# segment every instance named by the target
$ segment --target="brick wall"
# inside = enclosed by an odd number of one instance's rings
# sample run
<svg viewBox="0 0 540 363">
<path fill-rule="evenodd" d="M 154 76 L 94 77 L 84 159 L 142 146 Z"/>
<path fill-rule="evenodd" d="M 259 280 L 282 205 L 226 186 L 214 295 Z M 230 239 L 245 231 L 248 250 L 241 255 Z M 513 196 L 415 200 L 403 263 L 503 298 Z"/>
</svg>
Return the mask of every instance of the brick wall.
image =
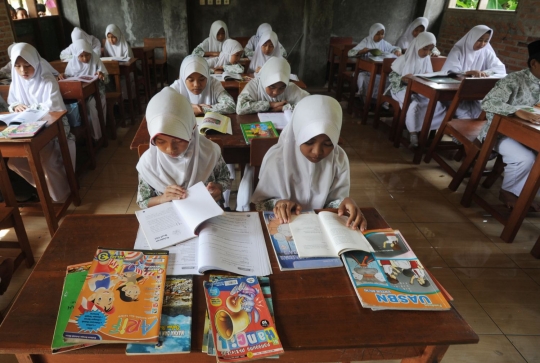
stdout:
<svg viewBox="0 0 540 363">
<path fill-rule="evenodd" d="M 10 22 L 5 0 L 0 0 L 0 67 L 4 65 L 9 62 L 9 58 L 7 54 L 7 50 L 8 46 L 14 42 L 14 38 Z"/>
<path fill-rule="evenodd" d="M 455 43 L 473 27 L 477 25 L 486 25 L 494 30 L 491 43 L 501 61 L 505 64 L 508 72 L 516 71 L 527 67 L 527 61 L 528 55 L 527 44 L 540 38 L 540 8 L 538 0 L 520 0 L 517 12 L 506 12 L 471 10 L 446 9 L 438 36 L 437 48 L 446 56 Z"/>
</svg>

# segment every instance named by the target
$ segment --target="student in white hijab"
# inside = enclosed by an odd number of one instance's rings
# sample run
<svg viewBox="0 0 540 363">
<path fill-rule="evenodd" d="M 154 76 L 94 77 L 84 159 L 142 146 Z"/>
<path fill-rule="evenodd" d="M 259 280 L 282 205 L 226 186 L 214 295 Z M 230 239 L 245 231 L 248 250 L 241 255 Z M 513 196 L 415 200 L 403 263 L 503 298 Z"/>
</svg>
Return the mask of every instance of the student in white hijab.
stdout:
<svg viewBox="0 0 540 363">
<path fill-rule="evenodd" d="M 206 60 L 199 56 L 190 55 L 185 58 L 181 65 L 179 78 L 170 86 L 175 90 L 188 99 L 192 105 L 193 112 L 197 116 L 212 111 L 224 114 L 234 113 L 236 108 L 234 100 L 230 95 L 223 87 L 220 81 L 210 76 L 209 66 Z"/>
<path fill-rule="evenodd" d="M 429 73 L 433 72 L 430 55 L 432 50 L 436 44 L 436 38 L 432 33 L 426 32 L 422 32 L 413 40 L 408 51 L 402 56 L 392 63 L 392 71 L 389 76 L 391 92 L 392 97 L 400 103 L 402 109 L 407 87 L 401 83 L 402 76 Z M 429 101 L 429 99 L 419 94 L 412 94 L 408 110 L 406 116 L 406 126 L 410 134 L 410 146 L 415 148 L 418 144 L 418 133 L 422 128 Z M 445 107 L 439 102 L 437 102 L 431 125 L 431 130 L 437 129 L 441 123 L 445 115 L 446 111 Z"/>
<path fill-rule="evenodd" d="M 283 58 L 271 57 L 264 65 L 259 73 L 259 77 L 253 79 L 248 83 L 240 94 L 237 102 L 236 113 L 240 115 L 267 111 L 278 112 L 294 109 L 297 103 L 310 94 L 300 88 L 294 83 L 289 81 L 291 70 L 289 63 Z"/>
<path fill-rule="evenodd" d="M 282 58 L 282 56 L 278 46 L 279 44 L 277 33 L 273 32 L 267 32 L 262 34 L 257 45 L 250 63 L 248 73 L 258 73 L 262 66 L 272 57 Z"/>
<path fill-rule="evenodd" d="M 412 41 L 421 33 L 427 30 L 429 24 L 429 20 L 424 17 L 418 17 L 410 24 L 405 31 L 401 36 L 396 43 L 396 46 L 401 48 L 403 54 L 405 53 Z M 435 46 L 432 52 L 432 56 L 439 56 L 440 53 Z"/>
<path fill-rule="evenodd" d="M 201 43 L 193 50 L 192 55 L 195 55 L 203 57 L 211 57 L 218 56 L 222 49 L 223 43 L 225 40 L 229 39 L 229 35 L 227 26 L 222 20 L 217 20 L 211 25 L 209 37 L 207 38 Z"/>
<path fill-rule="evenodd" d="M 496 55 L 494 50 L 489 42 L 493 34 L 493 30 L 485 25 L 478 25 L 474 27 L 454 45 L 447 58 L 443 66 L 442 71 L 449 71 L 457 73 L 463 73 L 467 76 L 476 77 L 487 77 L 495 74 L 500 75 L 506 75 L 506 70 L 505 66 Z M 461 103 L 455 113 L 455 117 L 461 119 L 474 119 L 478 117 L 482 111 L 481 105 L 481 101 L 466 101 Z"/>
<path fill-rule="evenodd" d="M 133 58 L 134 56 L 131 48 L 129 44 L 126 40 L 122 32 L 119 27 L 114 24 L 111 24 L 107 26 L 105 33 L 106 39 L 104 50 L 104 55 L 108 57 Z"/>
<path fill-rule="evenodd" d="M 75 27 L 71 34 L 72 44 L 65 49 L 60 53 L 60 59 L 63 61 L 67 61 L 73 57 L 75 50 L 72 46 L 75 41 L 81 39 L 86 40 L 91 46 L 94 52 L 100 57 L 101 55 L 101 44 L 100 40 L 93 36 L 88 34 L 80 28 Z"/>
<path fill-rule="evenodd" d="M 182 199 L 186 197 L 186 189 L 202 181 L 217 202 L 222 200 L 222 191 L 230 187 L 229 172 L 223 159 L 218 145 L 199 134 L 194 115 L 187 99 L 169 87 L 165 87 L 162 91 L 155 95 L 148 104 L 146 112 L 146 117 L 151 144 L 149 150 L 142 155 L 136 167 L 139 174 L 139 182 L 137 200 L 138 205 L 142 208 L 146 208 L 176 199 Z"/>
<path fill-rule="evenodd" d="M 101 60 L 93 51 L 89 43 L 84 40 L 80 39 L 73 43 L 74 58 L 70 59 L 66 68 L 64 74 L 59 75 L 59 79 L 63 79 L 68 77 L 83 76 L 98 76 L 99 79 L 98 84 L 102 109 L 103 119 L 105 123 L 106 107 L 106 95 L 105 84 L 109 81 L 107 71 Z M 91 95 L 86 102 L 92 137 L 98 141 L 102 136 L 103 131 L 101 127 L 98 115 L 96 100 Z"/>
<path fill-rule="evenodd" d="M 207 62 L 210 68 L 211 73 L 215 73 L 217 74 L 225 72 L 229 73 L 240 74 L 244 73 L 244 68 L 239 62 L 243 52 L 243 48 L 239 42 L 233 39 L 228 39 L 223 42 L 222 50 L 218 57 L 207 58 Z"/>
<path fill-rule="evenodd" d="M 258 43 L 260 38 L 264 33 L 268 32 L 272 32 L 272 28 L 270 24 L 266 23 L 262 23 L 258 28 L 256 34 L 251 37 L 246 45 L 244 49 L 245 56 L 251 59 L 253 55 Z M 287 56 L 287 52 L 280 42 L 279 47 L 282 55 L 285 59 Z"/>
<path fill-rule="evenodd" d="M 28 108 L 37 110 L 60 111 L 66 111 L 56 78 L 42 65 L 40 55 L 34 47 L 25 43 L 17 43 L 11 51 L 12 73 L 13 77 L 8 97 L 9 112 L 22 112 Z M 70 191 L 60 150 L 58 139 L 54 139 L 43 148 L 40 153 L 41 162 L 43 167 L 49 192 L 53 200 L 58 202 L 63 201 L 68 197 Z M 35 182 L 26 158 L 9 158 L 8 167 L 17 173 L 35 187 Z M 64 116 L 61 121 L 63 124 L 68 143 L 72 164 L 75 169 L 75 144 L 74 137 L 69 133 L 70 129 L 67 117 Z"/>
<path fill-rule="evenodd" d="M 12 64 L 10 60 L 4 67 L 0 68 L 0 79 L 2 78 L 6 78 L 11 79 L 11 74 Z M 49 71 L 56 77 L 59 75 L 59 72 L 51 66 L 49 62 L 42 58 L 41 58 L 40 62 L 41 60 L 42 67 L 46 68 Z M 10 57 L 11 50 L 16 43 L 12 43 L 7 49 L 8 57 Z"/>
<path fill-rule="evenodd" d="M 349 196 L 350 188 L 350 174 L 348 157 L 338 143 L 342 122 L 342 108 L 336 100 L 328 96 L 312 95 L 303 99 L 294 110 L 291 122 L 286 126 L 279 138 L 278 143 L 268 150 L 263 160 L 260 172 L 258 185 L 251 199 L 259 209 L 273 210 L 282 223 L 288 223 L 293 209 L 297 215 L 301 212 L 322 208 L 337 208 L 340 215 L 348 212 L 350 216 L 347 223 L 352 228 L 366 229 L 366 223 L 360 210 Z"/>
<path fill-rule="evenodd" d="M 401 56 L 401 48 L 392 45 L 384 40 L 385 28 L 383 24 L 375 23 L 370 28 L 369 35 L 365 38 L 357 45 L 348 52 L 348 56 L 351 57 L 362 55 L 373 49 L 378 49 L 385 53 L 392 53 L 397 56 Z M 367 95 L 367 93 L 370 77 L 370 73 L 361 71 L 358 75 L 357 83 L 358 89 L 357 94 L 363 96 Z M 376 100 L 378 92 L 378 88 L 380 75 L 376 75 L 375 83 L 371 97 L 371 100 L 366 99 L 366 105 Z"/>
</svg>

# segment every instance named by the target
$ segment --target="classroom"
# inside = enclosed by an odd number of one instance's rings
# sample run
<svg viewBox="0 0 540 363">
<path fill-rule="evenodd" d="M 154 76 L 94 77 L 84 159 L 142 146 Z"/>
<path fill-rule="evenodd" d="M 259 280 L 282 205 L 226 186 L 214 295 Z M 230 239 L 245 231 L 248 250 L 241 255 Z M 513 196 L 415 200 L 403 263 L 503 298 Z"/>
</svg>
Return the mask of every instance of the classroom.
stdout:
<svg viewBox="0 0 540 363">
<path fill-rule="evenodd" d="M 106 247 L 140 248 L 136 213 L 189 197 L 188 189 L 200 182 L 224 215 L 271 210 L 286 225 L 296 212 L 331 208 L 344 216 L 351 229 L 397 229 L 450 305 L 450 311 L 372 311 L 359 302 L 354 280 L 343 267 L 288 271 L 281 268 L 270 227 L 260 218 L 272 272 L 269 276 L 277 328 L 284 350 L 280 362 L 444 362 L 540 363 L 540 96 L 540 5 L 538 0 L 159 0 L 2 0 L 0 7 L 0 217 L 0 363 L 76 360 L 95 361 L 107 359 L 147 361 L 148 357 L 125 356 L 125 344 L 100 345 L 54 355 L 49 352 L 66 266 L 86 262 L 81 252 Z M 217 359 L 200 352 L 205 305 L 202 286 L 194 284 L 191 354 L 150 358 L 154 361 L 209 362 Z M 41 124 L 32 134 L 13 136 L 18 125 L 7 120 L 26 115 Z M 44 315 L 41 322 L 23 328 L 37 313 Z M 198 283 L 208 279 L 208 272 L 192 278 Z M 35 343 L 25 336 L 35 330 Z M 315 334 L 314 327 L 327 329 Z"/>
</svg>

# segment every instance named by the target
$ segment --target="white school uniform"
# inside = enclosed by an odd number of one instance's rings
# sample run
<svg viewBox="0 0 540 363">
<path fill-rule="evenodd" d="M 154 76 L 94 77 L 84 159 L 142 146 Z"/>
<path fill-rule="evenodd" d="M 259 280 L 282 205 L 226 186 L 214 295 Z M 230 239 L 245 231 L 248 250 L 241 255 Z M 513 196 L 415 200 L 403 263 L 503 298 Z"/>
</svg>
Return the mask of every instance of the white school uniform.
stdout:
<svg viewBox="0 0 540 363">
<path fill-rule="evenodd" d="M 223 46 L 219 56 L 217 57 L 207 58 L 207 62 L 210 68 L 214 68 L 220 66 L 230 65 L 230 57 L 235 54 L 243 50 L 241 44 L 237 41 L 233 39 L 228 39 L 223 42 Z"/>
<path fill-rule="evenodd" d="M 397 46 L 404 50 L 408 49 L 411 43 L 414 39 L 413 32 L 418 26 L 423 26 L 426 32 L 429 24 L 429 20 L 424 17 L 418 17 L 410 24 L 405 31 L 400 37 L 396 43 L 396 47 Z"/>
<path fill-rule="evenodd" d="M 100 40 L 93 36 L 88 34 L 80 28 L 75 27 L 71 34 L 72 44 L 65 49 L 60 53 L 60 58 L 62 61 L 66 61 L 70 60 L 73 56 L 75 52 L 75 48 L 73 47 L 73 43 L 77 40 L 82 39 L 88 42 L 91 46 L 94 52 L 100 57 L 101 55 L 101 44 Z"/>
<path fill-rule="evenodd" d="M 249 72 L 251 73 L 256 71 L 258 67 L 262 67 L 271 57 L 282 58 L 281 52 L 278 45 L 279 45 L 278 37 L 276 33 L 272 31 L 273 32 L 267 32 L 262 34 L 258 42 L 249 66 Z M 262 47 L 269 39 L 274 46 L 273 52 L 269 55 L 264 54 L 262 51 Z"/>
<path fill-rule="evenodd" d="M 34 47 L 25 43 L 16 43 L 11 52 L 11 61 L 13 65 L 19 56 L 28 62 L 34 68 L 35 72 L 31 79 L 26 80 L 19 76 L 16 71 L 12 68 L 13 77 L 9 92 L 8 101 L 11 111 L 15 106 L 23 104 L 33 109 L 56 111 L 62 111 L 67 110 L 62 99 L 57 81 L 54 77 L 41 63 L 41 58 Z M 64 201 L 70 193 L 70 189 L 57 139 L 53 139 L 41 150 L 40 156 L 49 192 L 52 199 L 57 202 Z M 8 167 L 14 171 L 35 187 L 35 181 L 26 158 L 9 158 Z M 75 169 L 75 142 L 73 136 L 69 132 L 69 124 L 65 116 L 58 122 L 63 122 L 64 128 L 68 141 L 68 146 L 73 166 Z"/>
<path fill-rule="evenodd" d="M 256 48 L 260 38 L 264 33 L 273 31 L 271 25 L 267 23 L 262 23 L 258 28 L 256 34 L 251 37 L 246 45 L 244 49 L 247 56 L 251 59 Z M 280 51 L 283 57 L 287 57 L 287 52 L 280 42 L 279 44 Z"/>
</svg>

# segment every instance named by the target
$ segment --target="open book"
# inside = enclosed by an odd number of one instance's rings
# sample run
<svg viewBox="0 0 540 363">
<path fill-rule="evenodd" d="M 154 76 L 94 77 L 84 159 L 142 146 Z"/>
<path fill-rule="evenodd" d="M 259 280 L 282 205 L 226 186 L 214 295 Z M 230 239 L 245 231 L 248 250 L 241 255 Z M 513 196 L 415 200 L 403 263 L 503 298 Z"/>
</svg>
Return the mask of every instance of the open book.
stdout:
<svg viewBox="0 0 540 363">
<path fill-rule="evenodd" d="M 187 189 L 187 197 L 183 199 L 161 204 L 150 208 L 138 211 L 135 213 L 146 238 L 149 244 L 152 249 L 159 249 L 173 245 L 196 237 L 195 231 L 201 223 L 213 217 L 223 214 L 223 210 L 216 203 L 202 182 L 200 182 Z"/>
<path fill-rule="evenodd" d="M 98 79 L 98 76 L 96 75 L 92 76 L 88 75 L 82 75 L 80 76 L 75 76 L 66 78 L 62 80 L 59 80 L 59 82 L 63 82 L 76 81 L 85 82 L 89 83 L 94 81 L 94 80 Z"/>
<path fill-rule="evenodd" d="M 242 81 L 245 79 L 244 78 L 241 74 L 226 72 L 225 70 L 223 73 L 217 74 L 216 73 L 212 74 L 212 76 L 220 81 L 224 81 L 233 80 Z"/>
<path fill-rule="evenodd" d="M 203 118 L 197 118 L 197 124 L 199 129 L 199 133 L 204 135 L 213 133 L 215 131 L 224 134 L 228 134 L 232 135 L 232 131 L 231 120 L 228 116 L 222 115 L 216 112 L 207 112 Z"/>
<path fill-rule="evenodd" d="M 101 60 L 104 61 L 111 61 L 126 62 L 130 60 L 130 57 L 101 57 Z"/>
<path fill-rule="evenodd" d="M 316 257 L 337 257 L 346 251 L 359 250 L 369 252 L 374 252 L 373 248 L 359 230 L 353 230 L 346 226 L 347 216 L 339 216 L 336 213 L 323 211 L 317 214 L 311 213 L 305 213 L 298 215 L 293 215 L 292 220 L 289 224 L 290 230 L 295 242 L 299 258 Z"/>
<path fill-rule="evenodd" d="M 536 115 L 540 115 L 540 102 L 539 104 L 533 106 L 521 105 L 514 106 L 516 107 L 520 110 L 535 114 Z M 540 122 L 538 122 L 527 120 L 528 121 L 535 124 L 540 124 Z"/>
<path fill-rule="evenodd" d="M 289 123 L 292 118 L 292 110 L 286 110 L 282 112 L 273 112 L 257 113 L 258 117 L 261 122 L 270 121 L 272 122 L 276 129 L 284 129 L 287 124 Z"/>
<path fill-rule="evenodd" d="M 36 110 L 27 108 L 25 111 L 21 112 L 5 113 L 7 114 L 0 114 L 0 121 L 4 122 L 7 126 L 15 125 L 19 125 L 23 123 L 27 123 L 39 121 L 44 116 L 49 112 L 46 110 Z"/>
</svg>

